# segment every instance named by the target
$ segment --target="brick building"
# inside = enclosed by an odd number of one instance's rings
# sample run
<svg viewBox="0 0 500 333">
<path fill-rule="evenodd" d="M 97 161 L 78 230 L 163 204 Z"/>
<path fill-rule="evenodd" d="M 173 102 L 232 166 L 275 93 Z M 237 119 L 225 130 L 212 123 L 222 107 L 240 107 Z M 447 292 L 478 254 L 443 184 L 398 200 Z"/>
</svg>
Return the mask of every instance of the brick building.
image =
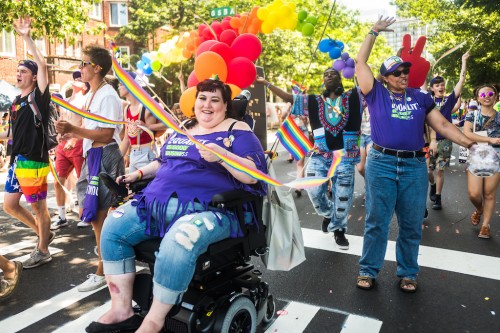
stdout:
<svg viewBox="0 0 500 333">
<path fill-rule="evenodd" d="M 76 70 L 80 61 L 82 48 L 89 44 L 97 44 L 108 47 L 110 42 L 117 34 L 121 27 L 128 24 L 128 0 L 103 0 L 98 3 L 93 3 L 89 15 L 89 19 L 82 34 L 76 37 L 76 41 L 73 45 L 67 40 L 50 42 L 46 37 L 35 41 L 38 47 L 46 58 L 49 65 L 49 78 L 52 90 L 57 90 L 69 80 L 71 80 L 71 73 Z M 8 32 L 4 30 L 0 32 L 0 78 L 14 85 L 16 81 L 16 71 L 18 61 L 27 57 L 25 45 L 21 37 L 14 32 Z M 129 55 L 138 52 L 136 45 L 130 40 L 122 39 L 114 41 L 122 52 L 122 55 Z M 123 63 L 124 68 L 128 70 L 128 64 Z"/>
</svg>

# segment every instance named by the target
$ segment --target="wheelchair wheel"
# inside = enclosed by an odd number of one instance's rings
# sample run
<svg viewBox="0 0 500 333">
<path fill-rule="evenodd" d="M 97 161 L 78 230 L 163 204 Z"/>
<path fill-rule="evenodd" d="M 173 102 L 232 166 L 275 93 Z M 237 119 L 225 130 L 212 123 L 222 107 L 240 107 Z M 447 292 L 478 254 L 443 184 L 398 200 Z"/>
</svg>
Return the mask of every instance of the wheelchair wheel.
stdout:
<svg viewBox="0 0 500 333">
<path fill-rule="evenodd" d="M 266 312 L 263 318 L 262 319 L 262 325 L 265 325 L 269 323 L 273 320 L 275 312 L 275 303 L 274 298 L 271 294 L 267 297 Z"/>
<path fill-rule="evenodd" d="M 256 311 L 255 306 L 249 298 L 245 297 L 240 297 L 233 302 L 226 313 L 222 326 L 221 333 L 255 333 L 256 329 Z"/>
</svg>

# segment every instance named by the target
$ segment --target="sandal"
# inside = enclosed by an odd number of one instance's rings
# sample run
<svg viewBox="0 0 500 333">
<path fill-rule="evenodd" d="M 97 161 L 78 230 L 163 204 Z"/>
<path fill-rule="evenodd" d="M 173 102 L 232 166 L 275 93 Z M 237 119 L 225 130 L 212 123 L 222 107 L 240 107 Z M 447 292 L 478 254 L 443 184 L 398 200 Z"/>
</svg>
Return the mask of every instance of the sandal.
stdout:
<svg viewBox="0 0 500 333">
<path fill-rule="evenodd" d="M 415 293 L 417 289 L 417 281 L 413 279 L 409 278 L 404 278 L 400 279 L 399 287 L 401 291 L 408 293 Z"/>
<path fill-rule="evenodd" d="M 361 289 L 365 290 L 369 290 L 373 288 L 375 283 L 375 279 L 369 276 L 358 276 L 356 279 L 356 286 Z M 366 285 L 364 284 L 365 282 L 366 284 Z"/>
<path fill-rule="evenodd" d="M 481 217 L 482 213 L 481 213 L 476 210 L 476 211 L 473 212 L 470 218 L 471 220 L 472 225 L 477 226 L 480 222 Z"/>
</svg>

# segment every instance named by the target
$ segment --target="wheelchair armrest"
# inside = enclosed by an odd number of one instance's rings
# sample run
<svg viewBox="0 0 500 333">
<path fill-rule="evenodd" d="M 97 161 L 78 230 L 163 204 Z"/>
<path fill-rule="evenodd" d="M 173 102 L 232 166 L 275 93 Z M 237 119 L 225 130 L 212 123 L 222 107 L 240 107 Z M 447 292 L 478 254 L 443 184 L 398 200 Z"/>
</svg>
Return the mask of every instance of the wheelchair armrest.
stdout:
<svg viewBox="0 0 500 333">
<path fill-rule="evenodd" d="M 213 195 L 212 199 L 212 203 L 214 206 L 223 205 L 227 207 L 233 207 L 242 203 L 254 201 L 259 199 L 260 197 L 243 190 L 233 190 Z"/>
<path fill-rule="evenodd" d="M 145 188 L 153 179 L 145 179 L 129 184 L 129 186 L 130 190 L 134 193 L 137 193 Z"/>
<path fill-rule="evenodd" d="M 104 172 L 100 172 L 98 176 L 99 176 L 100 181 L 115 195 L 122 198 L 126 197 L 128 195 L 128 191 L 126 187 L 124 185 L 120 185 L 116 183 L 115 179 L 114 179 L 108 174 Z"/>
</svg>

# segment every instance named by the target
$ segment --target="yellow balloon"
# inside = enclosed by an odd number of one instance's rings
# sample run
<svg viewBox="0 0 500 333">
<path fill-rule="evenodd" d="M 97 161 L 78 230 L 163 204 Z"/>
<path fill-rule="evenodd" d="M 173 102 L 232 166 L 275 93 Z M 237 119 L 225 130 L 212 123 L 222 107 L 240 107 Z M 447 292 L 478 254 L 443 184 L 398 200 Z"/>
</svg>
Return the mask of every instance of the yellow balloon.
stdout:
<svg viewBox="0 0 500 333">
<path fill-rule="evenodd" d="M 265 7 L 260 7 L 257 12 L 257 16 L 261 21 L 265 21 L 269 13 L 268 9 Z"/>
<path fill-rule="evenodd" d="M 263 34 L 267 34 L 271 33 L 274 29 L 274 27 L 270 24 L 268 22 L 264 21 L 261 26 L 261 31 Z"/>
</svg>

